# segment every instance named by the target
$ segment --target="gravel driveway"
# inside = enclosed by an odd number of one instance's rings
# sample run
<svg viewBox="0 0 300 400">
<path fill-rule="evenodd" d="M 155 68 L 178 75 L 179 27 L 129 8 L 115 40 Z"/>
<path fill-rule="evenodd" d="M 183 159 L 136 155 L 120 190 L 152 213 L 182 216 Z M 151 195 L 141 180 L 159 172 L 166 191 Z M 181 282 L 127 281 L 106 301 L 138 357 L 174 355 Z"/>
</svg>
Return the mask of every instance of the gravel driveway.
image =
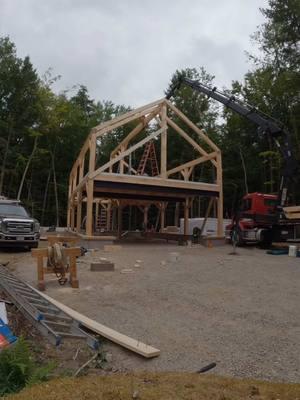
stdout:
<svg viewBox="0 0 300 400">
<path fill-rule="evenodd" d="M 71 307 L 108 326 L 160 349 L 162 354 L 157 358 L 148 361 L 108 342 L 105 348 L 112 353 L 113 364 L 120 370 L 183 371 L 194 371 L 213 361 L 217 363 L 214 372 L 221 375 L 300 382 L 300 259 L 284 255 L 278 256 L 267 255 L 264 250 L 253 248 L 238 249 L 238 255 L 229 255 L 232 249 L 228 246 L 205 248 L 201 246 L 190 248 L 164 244 L 125 244 L 121 250 L 106 253 L 102 251 L 92 252 L 81 258 L 78 264 L 80 290 L 59 286 L 53 276 L 48 276 L 46 293 Z M 1 253 L 0 260 L 14 258 L 13 265 L 17 274 L 34 284 L 36 277 L 35 265 L 29 253 L 19 254 Z M 90 272 L 89 263 L 105 256 L 115 263 L 115 272 Z M 168 262 L 170 252 L 179 252 L 179 262 Z M 131 273 L 120 273 L 123 268 L 132 269 Z M 133 266 L 138 259 L 142 261 L 139 268 Z"/>
</svg>

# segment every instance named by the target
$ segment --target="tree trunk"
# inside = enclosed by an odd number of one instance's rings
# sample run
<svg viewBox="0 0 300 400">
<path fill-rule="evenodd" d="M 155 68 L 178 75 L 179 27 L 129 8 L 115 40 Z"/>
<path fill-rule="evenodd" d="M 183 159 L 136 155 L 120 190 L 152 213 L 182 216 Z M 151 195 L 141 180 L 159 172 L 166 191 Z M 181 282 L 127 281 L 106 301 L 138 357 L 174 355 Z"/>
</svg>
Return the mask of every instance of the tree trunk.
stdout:
<svg viewBox="0 0 300 400">
<path fill-rule="evenodd" d="M 41 223 L 42 227 L 44 223 L 44 217 L 46 205 L 48 192 L 49 185 L 51 176 L 51 173 L 52 171 L 50 167 L 47 180 L 44 195 L 42 208 L 41 219 Z"/>
<path fill-rule="evenodd" d="M 58 197 L 57 184 L 56 177 L 55 162 L 54 158 L 55 154 L 55 150 L 54 148 L 54 152 L 51 152 L 52 166 L 53 176 L 54 190 L 56 209 L 56 227 L 59 227 L 59 210 Z"/>
<path fill-rule="evenodd" d="M 31 153 L 29 157 L 25 168 L 23 174 L 19 187 L 17 196 L 17 200 L 20 200 L 21 195 L 25 179 L 31 162 L 34 156 L 34 154 L 37 148 L 38 138 L 38 136 L 36 136 L 34 140 L 34 145 Z"/>
<path fill-rule="evenodd" d="M 246 194 L 250 193 L 248 192 L 248 188 L 247 175 L 246 167 L 243 154 L 241 148 L 238 150 L 240 151 L 240 155 L 242 163 L 242 164 L 244 175 L 245 188 Z"/>
</svg>

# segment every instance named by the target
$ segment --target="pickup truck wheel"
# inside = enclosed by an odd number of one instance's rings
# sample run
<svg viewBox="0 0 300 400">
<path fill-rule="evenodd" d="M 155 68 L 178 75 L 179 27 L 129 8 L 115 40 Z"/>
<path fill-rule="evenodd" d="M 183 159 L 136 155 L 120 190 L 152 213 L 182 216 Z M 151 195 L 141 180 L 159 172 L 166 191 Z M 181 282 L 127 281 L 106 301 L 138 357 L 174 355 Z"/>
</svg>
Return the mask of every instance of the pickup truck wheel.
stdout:
<svg viewBox="0 0 300 400">
<path fill-rule="evenodd" d="M 232 230 L 231 240 L 234 245 L 235 242 L 236 246 L 240 247 L 243 246 L 244 242 L 242 235 L 242 233 L 240 229 L 238 228 L 234 228 L 233 232 Z"/>
<path fill-rule="evenodd" d="M 38 243 L 34 244 L 29 246 L 29 250 L 33 249 L 34 248 L 38 248 Z"/>
</svg>

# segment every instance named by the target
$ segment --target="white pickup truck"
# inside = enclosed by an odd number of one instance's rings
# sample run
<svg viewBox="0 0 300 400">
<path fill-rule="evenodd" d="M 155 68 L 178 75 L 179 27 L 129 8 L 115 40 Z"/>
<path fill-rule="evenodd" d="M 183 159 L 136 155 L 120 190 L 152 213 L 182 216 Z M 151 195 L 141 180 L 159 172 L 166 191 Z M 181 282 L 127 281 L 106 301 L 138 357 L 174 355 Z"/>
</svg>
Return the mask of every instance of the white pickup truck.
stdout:
<svg viewBox="0 0 300 400">
<path fill-rule="evenodd" d="M 37 248 L 38 246 L 40 235 L 40 223 L 35 219 L 30 217 L 25 208 L 16 200 L 10 200 L 0 196 L 0 247 L 4 248 L 8 247 L 29 248 Z"/>
</svg>

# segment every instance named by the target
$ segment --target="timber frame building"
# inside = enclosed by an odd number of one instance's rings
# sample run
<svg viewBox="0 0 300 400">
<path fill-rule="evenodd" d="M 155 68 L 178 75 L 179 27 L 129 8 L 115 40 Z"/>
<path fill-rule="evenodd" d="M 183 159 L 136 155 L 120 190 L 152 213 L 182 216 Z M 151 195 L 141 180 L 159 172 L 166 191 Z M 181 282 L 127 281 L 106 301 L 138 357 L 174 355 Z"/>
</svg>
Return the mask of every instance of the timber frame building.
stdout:
<svg viewBox="0 0 300 400">
<path fill-rule="evenodd" d="M 68 206 L 67 225 L 70 230 L 91 237 L 96 234 L 95 226 L 101 212 L 106 214 L 106 221 L 105 232 L 113 231 L 111 215 L 114 209 L 117 214 L 116 222 L 118 237 L 122 235 L 122 209 L 129 205 L 138 207 L 144 210 L 144 223 L 147 224 L 147 214 L 150 206 L 154 205 L 159 209 L 160 226 L 161 232 L 165 226 L 165 212 L 167 204 L 172 201 L 179 202 L 184 205 L 184 233 L 188 234 L 188 221 L 190 209 L 193 199 L 200 196 L 209 198 L 206 215 L 207 217 L 214 202 L 216 206 L 216 216 L 218 221 L 217 236 L 223 238 L 223 210 L 222 167 L 221 152 L 208 136 L 167 99 L 164 98 L 124 114 L 101 124 L 92 129 L 83 146 L 72 168 L 69 179 Z M 151 140 L 160 146 L 158 172 L 156 176 L 145 176 L 131 166 L 131 157 L 133 152 L 146 146 Z M 194 159 L 169 169 L 167 159 L 168 135 L 169 127 L 191 146 L 191 154 L 198 154 Z M 102 165 L 97 165 L 97 157 L 102 138 L 106 135 L 112 134 L 115 129 L 121 128 L 130 123 L 135 125 L 128 135 L 122 140 L 110 154 L 110 160 Z M 215 179 L 213 183 L 193 181 L 193 168 L 203 163 L 209 163 L 214 170 Z M 193 137 L 186 131 L 193 132 Z M 189 129 L 184 130 L 183 125 Z"/>
</svg>

